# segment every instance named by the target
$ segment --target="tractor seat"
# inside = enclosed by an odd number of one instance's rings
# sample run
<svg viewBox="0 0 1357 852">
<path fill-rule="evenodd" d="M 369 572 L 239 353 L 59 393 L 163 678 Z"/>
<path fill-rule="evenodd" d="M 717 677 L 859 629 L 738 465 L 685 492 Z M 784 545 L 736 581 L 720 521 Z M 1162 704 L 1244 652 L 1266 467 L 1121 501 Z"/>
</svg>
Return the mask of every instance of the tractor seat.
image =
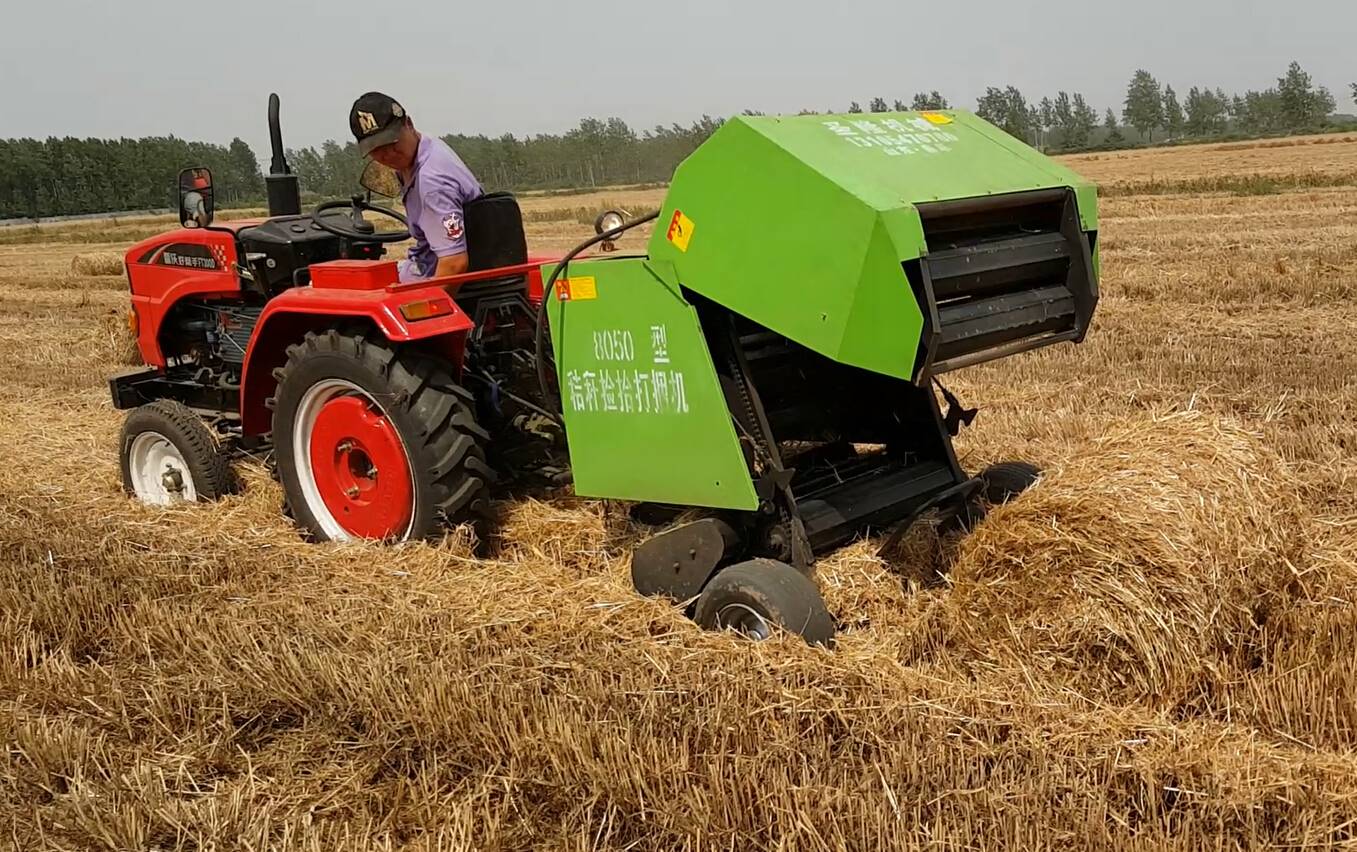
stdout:
<svg viewBox="0 0 1357 852">
<path fill-rule="evenodd" d="M 464 214 L 469 272 L 478 272 L 495 268 L 521 265 L 527 262 L 528 255 L 521 211 L 515 197 L 509 192 L 498 192 L 483 195 L 464 206 Z M 470 282 L 462 287 L 458 294 L 469 294 L 473 289 L 482 292 L 499 287 L 523 276 L 514 275 L 507 278 Z"/>
<path fill-rule="evenodd" d="M 484 195 L 463 206 L 469 273 L 527 264 L 528 255 L 521 211 L 515 197 L 509 192 L 497 192 Z M 520 272 L 502 277 L 467 282 L 458 288 L 455 298 L 459 305 L 479 323 L 486 311 L 509 304 L 529 306 L 527 276 Z"/>
</svg>

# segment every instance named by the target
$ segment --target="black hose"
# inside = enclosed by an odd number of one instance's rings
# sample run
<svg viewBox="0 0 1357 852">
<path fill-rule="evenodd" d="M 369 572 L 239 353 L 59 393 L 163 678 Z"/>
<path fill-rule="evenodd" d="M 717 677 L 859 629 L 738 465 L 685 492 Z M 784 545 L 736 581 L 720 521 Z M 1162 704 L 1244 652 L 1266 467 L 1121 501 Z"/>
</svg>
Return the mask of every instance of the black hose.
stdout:
<svg viewBox="0 0 1357 852">
<path fill-rule="evenodd" d="M 613 240 L 630 229 L 657 219 L 661 211 L 657 210 L 646 215 L 599 234 L 576 246 L 562 258 L 545 284 L 541 301 L 537 313 L 534 334 L 534 352 L 537 376 L 544 406 L 550 410 L 554 419 L 563 426 L 563 407 L 555 403 L 548 389 L 544 341 L 544 331 L 547 309 L 556 282 L 573 258 L 597 243 Z"/>
</svg>

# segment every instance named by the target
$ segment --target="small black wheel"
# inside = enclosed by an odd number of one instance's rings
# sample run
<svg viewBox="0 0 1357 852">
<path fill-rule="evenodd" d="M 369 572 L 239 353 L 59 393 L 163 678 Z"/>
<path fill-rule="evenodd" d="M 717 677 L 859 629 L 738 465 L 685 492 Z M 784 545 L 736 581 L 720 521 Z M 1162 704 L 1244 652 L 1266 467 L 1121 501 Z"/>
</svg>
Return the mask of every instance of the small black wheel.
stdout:
<svg viewBox="0 0 1357 852">
<path fill-rule="evenodd" d="M 120 462 L 123 488 L 129 494 L 150 505 L 166 506 L 174 503 L 215 500 L 229 493 L 230 471 L 227 456 L 218 439 L 199 415 L 177 401 L 159 400 L 134 409 L 125 419 L 120 440 Z"/>
<path fill-rule="evenodd" d="M 705 629 L 733 629 L 755 640 L 767 639 L 779 627 L 801 635 L 810 645 L 832 645 L 835 628 L 834 622 L 814 582 L 787 563 L 769 559 L 755 559 L 733 565 L 718 572 L 703 590 L 696 603 L 695 620 Z"/>
<path fill-rule="evenodd" d="M 993 504 L 1002 504 L 1008 502 L 1030 488 L 1040 478 L 1040 469 L 1030 463 L 1018 461 L 996 463 L 984 469 L 978 476 L 984 483 L 982 492 L 985 500 Z"/>
<path fill-rule="evenodd" d="M 474 419 L 474 397 L 456 382 L 450 365 L 426 353 L 396 350 L 384 340 L 333 331 L 306 334 L 302 342 L 287 348 L 287 363 L 276 373 L 279 383 L 273 406 L 273 431 L 279 474 L 294 521 L 318 541 L 380 540 L 403 541 L 433 537 L 445 519 L 457 523 L 474 520 L 488 512 L 488 487 L 495 476 L 486 461 L 485 446 L 489 436 Z"/>
</svg>

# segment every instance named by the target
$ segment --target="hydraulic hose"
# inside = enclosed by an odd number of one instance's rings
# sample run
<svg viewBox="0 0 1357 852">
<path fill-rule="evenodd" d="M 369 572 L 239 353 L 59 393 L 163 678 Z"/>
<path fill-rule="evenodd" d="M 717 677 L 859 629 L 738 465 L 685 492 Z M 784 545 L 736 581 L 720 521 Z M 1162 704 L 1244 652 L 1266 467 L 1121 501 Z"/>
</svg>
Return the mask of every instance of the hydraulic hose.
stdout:
<svg viewBox="0 0 1357 852">
<path fill-rule="evenodd" d="M 552 396 L 548 388 L 546 366 L 544 329 L 546 325 L 547 309 L 557 280 L 566 270 L 570 261 L 589 248 L 601 242 L 613 240 L 630 229 L 657 219 L 660 211 L 656 210 L 641 217 L 599 234 L 581 243 L 565 255 L 558 264 L 544 286 L 542 299 L 537 311 L 534 335 L 534 353 L 537 376 L 544 406 L 549 410 L 556 421 L 563 426 L 563 408 Z"/>
</svg>

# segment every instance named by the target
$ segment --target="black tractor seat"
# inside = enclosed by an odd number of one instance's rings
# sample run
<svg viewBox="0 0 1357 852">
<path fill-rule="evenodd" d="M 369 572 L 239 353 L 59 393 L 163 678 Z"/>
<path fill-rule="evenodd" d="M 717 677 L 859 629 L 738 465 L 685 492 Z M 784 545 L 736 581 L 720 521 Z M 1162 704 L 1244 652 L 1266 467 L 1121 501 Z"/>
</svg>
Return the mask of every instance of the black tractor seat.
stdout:
<svg viewBox="0 0 1357 852">
<path fill-rule="evenodd" d="M 525 265 L 529 260 L 521 210 L 515 196 L 507 192 L 496 192 L 482 195 L 464 206 L 468 264 L 468 273 Z M 520 273 L 466 282 L 458 288 L 455 298 L 458 304 L 480 326 L 491 311 L 521 310 L 530 316 L 534 313 L 529 298 L 527 275 Z"/>
</svg>

